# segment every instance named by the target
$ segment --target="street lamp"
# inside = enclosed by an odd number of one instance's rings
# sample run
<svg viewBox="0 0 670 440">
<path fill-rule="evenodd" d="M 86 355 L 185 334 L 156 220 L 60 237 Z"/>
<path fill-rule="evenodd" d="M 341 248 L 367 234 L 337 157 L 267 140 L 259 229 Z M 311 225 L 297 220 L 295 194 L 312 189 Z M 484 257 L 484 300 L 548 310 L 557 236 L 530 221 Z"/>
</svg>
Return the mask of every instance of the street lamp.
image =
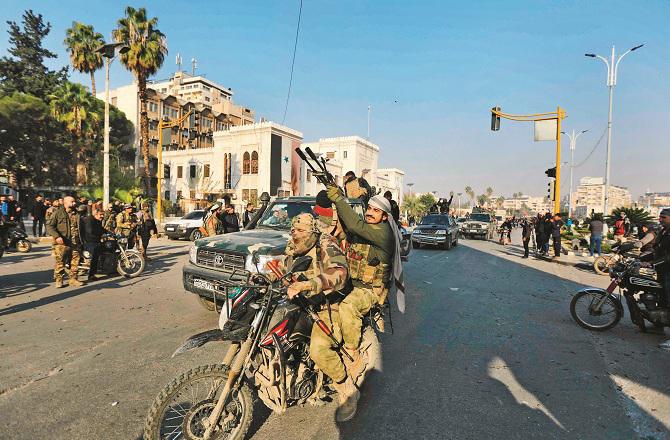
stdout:
<svg viewBox="0 0 670 440">
<path fill-rule="evenodd" d="M 573 180 L 574 156 L 574 152 L 576 147 L 576 142 L 579 136 L 589 130 L 583 130 L 576 134 L 574 128 L 571 134 L 562 131 L 561 133 L 567 135 L 570 140 L 571 162 L 570 160 L 570 181 L 569 198 L 568 217 L 571 218 L 572 216 L 572 206 Z"/>
<path fill-rule="evenodd" d="M 105 210 L 109 203 L 109 195 L 110 191 L 109 184 L 109 152 L 110 146 L 109 131 L 110 133 L 109 110 L 109 77 L 110 65 L 118 53 L 122 54 L 127 52 L 130 48 L 122 43 L 110 43 L 101 46 L 95 51 L 102 54 L 105 59 L 105 105 L 104 128 L 103 166 L 103 206 Z"/>
<path fill-rule="evenodd" d="M 461 197 L 462 193 L 458 192 L 460 193 L 457 193 L 458 201 L 458 215 L 460 215 L 461 209 Z"/>
<path fill-rule="evenodd" d="M 585 54 L 586 57 L 597 58 L 604 62 L 607 67 L 607 80 L 606 84 L 609 88 L 609 113 L 608 111 L 607 142 L 606 169 L 603 208 L 603 215 L 607 215 L 608 201 L 609 197 L 608 192 L 609 188 L 610 176 L 611 144 L 612 113 L 613 103 L 613 91 L 616 84 L 618 70 L 618 66 L 621 61 L 627 54 L 644 46 L 644 43 L 630 49 L 616 59 L 614 44 L 612 47 L 610 61 L 602 56 L 596 54 L 590 53 Z"/>
<path fill-rule="evenodd" d="M 409 187 L 409 195 L 411 199 L 412 196 L 412 186 L 415 184 L 413 183 L 409 183 L 405 184 Z"/>
</svg>

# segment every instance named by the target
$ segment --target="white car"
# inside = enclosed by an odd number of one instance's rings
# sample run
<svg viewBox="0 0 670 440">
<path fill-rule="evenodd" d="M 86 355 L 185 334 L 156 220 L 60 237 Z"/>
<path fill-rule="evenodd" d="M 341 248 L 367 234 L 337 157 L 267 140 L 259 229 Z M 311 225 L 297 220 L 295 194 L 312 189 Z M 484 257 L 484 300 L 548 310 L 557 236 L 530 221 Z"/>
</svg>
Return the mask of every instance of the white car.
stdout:
<svg viewBox="0 0 670 440">
<path fill-rule="evenodd" d="M 203 220 L 205 212 L 204 210 L 195 210 L 178 219 L 171 221 L 165 225 L 164 231 L 167 237 L 171 239 L 175 239 L 186 238 L 191 241 L 194 241 L 203 237 L 199 229 L 199 228 L 203 226 Z"/>
</svg>

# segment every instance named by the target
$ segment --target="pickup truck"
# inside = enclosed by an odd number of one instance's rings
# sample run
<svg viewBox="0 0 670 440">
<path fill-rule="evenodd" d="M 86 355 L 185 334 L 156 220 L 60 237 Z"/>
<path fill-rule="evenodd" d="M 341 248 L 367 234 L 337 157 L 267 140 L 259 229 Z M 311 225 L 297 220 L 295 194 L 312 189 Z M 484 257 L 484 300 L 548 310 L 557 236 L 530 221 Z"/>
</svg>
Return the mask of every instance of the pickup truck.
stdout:
<svg viewBox="0 0 670 440">
<path fill-rule="evenodd" d="M 496 220 L 494 216 L 488 213 L 472 213 L 461 225 L 461 233 L 464 237 L 469 238 L 479 237 L 485 239 L 493 239 L 496 231 Z"/>
<path fill-rule="evenodd" d="M 270 261 L 282 258 L 288 241 L 292 218 L 301 213 L 312 212 L 316 202 L 315 197 L 296 197 L 278 198 L 269 204 L 269 196 L 262 194 L 263 205 L 255 215 L 245 229 L 239 232 L 197 239 L 189 251 L 189 261 L 183 266 L 183 285 L 186 291 L 196 294 L 201 304 L 209 311 L 220 310 L 225 300 L 225 294 L 230 298 L 240 294 L 241 286 L 248 284 L 249 276 L 257 270 L 252 258 L 254 251 L 259 260 L 258 269 L 262 272 L 266 271 L 266 264 Z M 411 249 L 411 241 L 409 233 L 404 230 L 401 245 L 401 257 L 406 258 Z M 358 200 L 351 200 L 350 205 L 362 217 L 364 213 L 363 203 Z"/>
</svg>

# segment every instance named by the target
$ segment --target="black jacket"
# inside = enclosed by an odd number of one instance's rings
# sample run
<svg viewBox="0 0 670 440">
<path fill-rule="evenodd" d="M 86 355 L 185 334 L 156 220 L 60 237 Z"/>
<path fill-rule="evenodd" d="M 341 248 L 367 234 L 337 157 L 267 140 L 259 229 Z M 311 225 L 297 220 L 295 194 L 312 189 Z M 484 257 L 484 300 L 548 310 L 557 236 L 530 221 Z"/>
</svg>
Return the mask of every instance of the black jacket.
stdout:
<svg viewBox="0 0 670 440">
<path fill-rule="evenodd" d="M 391 206 L 391 210 L 392 216 L 396 222 L 399 222 L 400 210 L 397 202 L 393 200 L 390 201 Z"/>
<path fill-rule="evenodd" d="M 224 233 L 238 232 L 240 230 L 239 225 L 239 221 L 237 215 L 234 213 L 230 214 L 225 214 L 222 219 L 223 226 L 224 230 Z"/>
<path fill-rule="evenodd" d="M 32 208 L 31 213 L 31 215 L 37 219 L 42 219 L 42 221 L 45 217 L 47 208 L 43 201 L 41 202 L 35 201 Z"/>
<path fill-rule="evenodd" d="M 82 219 L 81 223 L 82 227 L 81 231 L 81 235 L 84 243 L 89 244 L 95 244 L 100 243 L 101 238 L 103 231 L 102 222 L 98 220 L 94 217 L 92 215 L 88 215 Z"/>
<path fill-rule="evenodd" d="M 256 211 L 250 211 L 246 210 L 244 211 L 243 220 L 243 226 L 246 227 L 250 222 L 254 215 L 255 215 Z"/>
</svg>

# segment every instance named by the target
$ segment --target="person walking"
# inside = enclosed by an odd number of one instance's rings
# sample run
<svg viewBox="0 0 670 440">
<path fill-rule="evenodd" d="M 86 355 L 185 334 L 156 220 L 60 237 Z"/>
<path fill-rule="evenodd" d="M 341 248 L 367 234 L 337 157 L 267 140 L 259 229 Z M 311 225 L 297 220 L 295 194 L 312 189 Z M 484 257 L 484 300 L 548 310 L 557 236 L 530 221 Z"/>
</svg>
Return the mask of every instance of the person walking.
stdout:
<svg viewBox="0 0 670 440">
<path fill-rule="evenodd" d="M 228 233 L 237 232 L 240 230 L 239 225 L 239 221 L 234 209 L 233 205 L 226 205 L 224 212 L 223 219 L 222 218 L 223 223 L 224 233 Z"/>
<path fill-rule="evenodd" d="M 31 210 L 31 215 L 33 220 L 33 224 L 32 228 L 34 237 L 43 237 L 43 232 L 46 212 L 47 208 L 43 200 L 43 195 L 38 194 L 35 199 L 33 206 Z"/>
<path fill-rule="evenodd" d="M 548 256 L 549 252 L 549 247 L 553 229 L 552 220 L 553 220 L 552 216 L 549 212 L 545 214 L 543 221 L 543 254 Z"/>
<path fill-rule="evenodd" d="M 626 241 L 626 237 L 629 233 L 631 228 L 630 221 L 626 216 L 625 212 L 621 211 L 620 213 L 620 217 L 615 221 L 614 226 L 614 238 L 619 245 Z"/>
<path fill-rule="evenodd" d="M 144 202 L 140 205 L 142 209 L 138 212 L 138 221 L 137 232 L 140 238 L 142 254 L 145 260 L 149 260 L 147 253 L 148 244 L 152 236 L 156 236 L 158 231 L 157 230 L 156 224 L 150 211 L 148 203 Z"/>
<path fill-rule="evenodd" d="M 552 236 L 554 252 L 554 257 L 559 258 L 561 254 L 561 229 L 564 224 L 561 218 L 560 214 L 557 213 L 552 220 Z"/>
<path fill-rule="evenodd" d="M 600 257 L 601 253 L 601 249 L 603 233 L 603 227 L 602 216 L 599 214 L 594 214 L 591 221 L 589 225 L 589 229 L 591 233 L 589 250 L 590 252 L 590 257 L 594 257 L 594 250 Z"/>
<path fill-rule="evenodd" d="M 75 208 L 76 202 L 74 197 L 66 196 L 63 201 L 63 205 L 58 207 L 58 209 L 52 214 L 47 223 L 47 232 L 54 238 L 54 247 L 55 267 L 54 276 L 57 288 L 63 287 L 63 277 L 66 265 L 69 261 L 70 266 L 69 273 L 69 286 L 81 286 L 84 284 L 78 280 L 78 266 L 80 261 L 82 241 L 80 233 L 80 218 Z"/>
<path fill-rule="evenodd" d="M 247 228 L 247 226 L 251 221 L 255 213 L 255 209 L 253 204 L 251 203 L 247 203 L 246 208 L 243 215 L 243 227 Z"/>
<path fill-rule="evenodd" d="M 524 249 L 524 254 L 522 258 L 529 258 L 529 242 L 530 242 L 533 230 L 531 223 L 524 219 L 522 225 L 522 241 Z"/>
<path fill-rule="evenodd" d="M 103 217 L 103 212 L 99 210 L 95 210 L 91 215 L 88 215 L 82 219 L 82 236 L 84 249 L 88 251 L 91 256 L 88 277 L 89 282 L 97 279 L 96 276 L 100 254 L 101 239 L 103 231 L 102 221 Z"/>
</svg>

